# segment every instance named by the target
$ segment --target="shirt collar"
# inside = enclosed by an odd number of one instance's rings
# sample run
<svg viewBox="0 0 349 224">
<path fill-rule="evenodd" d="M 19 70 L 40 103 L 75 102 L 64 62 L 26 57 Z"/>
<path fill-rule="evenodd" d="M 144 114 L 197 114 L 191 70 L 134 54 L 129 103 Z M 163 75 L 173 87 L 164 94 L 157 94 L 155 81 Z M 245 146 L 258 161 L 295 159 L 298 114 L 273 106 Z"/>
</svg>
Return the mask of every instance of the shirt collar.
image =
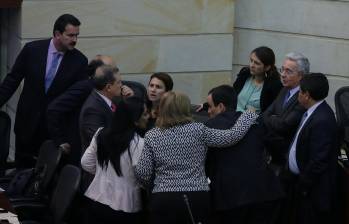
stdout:
<svg viewBox="0 0 349 224">
<path fill-rule="evenodd" d="M 96 89 L 97 95 L 98 93 L 107 104 L 111 109 L 112 101 L 111 100 L 102 94 L 98 91 Z"/>
<path fill-rule="evenodd" d="M 292 96 L 300 90 L 300 86 L 299 85 L 289 90 L 290 92 L 290 96 Z"/>
<path fill-rule="evenodd" d="M 309 117 L 315 110 L 320 104 L 324 102 L 324 100 L 321 100 L 319 101 L 312 106 L 307 110 L 307 117 Z"/>
<path fill-rule="evenodd" d="M 62 55 L 64 55 L 64 52 L 61 52 L 57 50 L 53 43 L 53 39 L 51 38 L 48 51 L 49 54 L 53 54 L 58 53 Z"/>
</svg>

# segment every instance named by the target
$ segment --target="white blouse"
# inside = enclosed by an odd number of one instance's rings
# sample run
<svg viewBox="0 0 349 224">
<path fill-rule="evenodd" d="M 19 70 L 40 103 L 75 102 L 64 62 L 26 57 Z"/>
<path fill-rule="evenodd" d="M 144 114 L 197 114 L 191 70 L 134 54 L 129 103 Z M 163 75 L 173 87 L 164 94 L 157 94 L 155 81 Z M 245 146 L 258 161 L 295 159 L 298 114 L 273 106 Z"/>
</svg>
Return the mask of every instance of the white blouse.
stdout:
<svg viewBox="0 0 349 224">
<path fill-rule="evenodd" d="M 143 138 L 136 134 L 134 138 L 130 143 L 129 149 L 130 153 L 126 150 L 121 156 L 120 165 L 122 173 L 122 177 L 117 175 L 111 163 L 109 161 L 107 169 L 102 169 L 97 160 L 97 144 L 96 137 L 102 128 L 99 128 L 96 132 L 89 146 L 82 157 L 81 162 L 82 168 L 88 172 L 95 175 L 95 177 L 85 193 L 85 196 L 100 203 L 107 205 L 113 209 L 131 213 L 141 211 L 141 199 L 140 186 L 135 178 L 134 167 L 137 163 L 141 154 L 144 144 Z"/>
</svg>

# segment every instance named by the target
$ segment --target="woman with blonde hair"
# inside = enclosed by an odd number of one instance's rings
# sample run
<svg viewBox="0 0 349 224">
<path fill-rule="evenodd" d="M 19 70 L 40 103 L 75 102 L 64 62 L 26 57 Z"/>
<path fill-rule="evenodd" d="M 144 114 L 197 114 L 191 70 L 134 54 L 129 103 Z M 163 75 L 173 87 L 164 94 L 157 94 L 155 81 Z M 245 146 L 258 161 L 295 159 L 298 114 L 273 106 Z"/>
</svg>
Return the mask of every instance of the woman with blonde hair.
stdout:
<svg viewBox="0 0 349 224">
<path fill-rule="evenodd" d="M 232 145 L 241 140 L 255 120 L 257 115 L 250 111 L 244 112 L 236 123 L 231 129 L 225 130 L 210 129 L 201 123 L 194 122 L 192 118 L 190 110 L 191 106 L 188 96 L 179 92 L 169 91 L 162 96 L 159 106 L 159 111 L 156 123 L 156 127 L 147 132 L 145 136 L 145 143 L 143 151 L 135 171 L 138 180 L 145 186 L 151 188 L 152 193 L 150 197 L 150 223 L 192 223 L 192 221 L 203 223 L 207 223 L 209 212 L 209 187 L 205 173 L 204 166 L 208 146 L 215 147 L 219 147 Z"/>
</svg>

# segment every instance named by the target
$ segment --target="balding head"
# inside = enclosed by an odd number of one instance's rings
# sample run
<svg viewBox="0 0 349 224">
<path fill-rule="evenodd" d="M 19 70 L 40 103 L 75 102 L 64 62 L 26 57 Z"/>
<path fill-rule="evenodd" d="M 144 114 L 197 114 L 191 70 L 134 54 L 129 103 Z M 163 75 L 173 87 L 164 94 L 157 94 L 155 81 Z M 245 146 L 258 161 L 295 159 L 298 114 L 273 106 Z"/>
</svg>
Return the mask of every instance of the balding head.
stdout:
<svg viewBox="0 0 349 224">
<path fill-rule="evenodd" d="M 122 85 L 121 80 L 121 76 L 119 72 L 118 68 L 111 66 L 107 65 L 103 65 L 99 67 L 98 67 L 95 74 L 93 78 L 95 87 L 95 89 L 105 96 L 111 99 L 116 96 L 120 96 L 121 94 L 121 87 Z"/>
<path fill-rule="evenodd" d="M 99 60 L 103 62 L 103 64 L 108 65 L 115 67 L 116 67 L 116 64 L 112 57 L 107 55 L 95 55 L 97 56 L 93 59 L 98 60 Z"/>
</svg>

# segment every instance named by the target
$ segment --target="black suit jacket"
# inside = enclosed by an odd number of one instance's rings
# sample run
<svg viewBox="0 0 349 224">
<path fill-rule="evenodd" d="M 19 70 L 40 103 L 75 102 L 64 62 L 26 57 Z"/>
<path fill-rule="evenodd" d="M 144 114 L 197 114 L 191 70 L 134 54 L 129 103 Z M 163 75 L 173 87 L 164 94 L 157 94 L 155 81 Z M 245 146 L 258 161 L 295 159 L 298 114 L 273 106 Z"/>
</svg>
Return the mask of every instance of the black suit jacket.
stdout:
<svg viewBox="0 0 349 224">
<path fill-rule="evenodd" d="M 210 186 L 213 205 L 215 210 L 229 210 L 241 206 L 266 201 L 275 200 L 284 196 L 279 181 L 273 173 L 267 166 L 264 150 L 263 139 L 263 130 L 259 124 L 253 126 L 241 141 L 235 145 L 227 148 L 210 148 L 208 152 L 207 159 L 206 170 L 211 182 Z M 229 111 L 220 114 L 205 123 L 209 127 L 219 129 L 227 129 L 234 125 L 241 113 Z"/>
<path fill-rule="evenodd" d="M 282 88 L 282 84 L 279 77 L 266 77 L 264 81 L 263 87 L 261 93 L 260 101 L 261 111 L 264 112 L 276 98 Z M 243 88 L 248 78 L 252 76 L 248 67 L 243 67 L 240 71 L 233 85 L 234 89 L 239 93 Z"/>
<path fill-rule="evenodd" d="M 337 128 L 335 116 L 332 110 L 326 102 L 322 102 L 314 111 L 303 126 L 299 134 L 296 149 L 296 158 L 298 167 L 300 171 L 299 186 L 303 194 L 309 196 L 313 203 L 312 203 L 318 210 L 329 210 L 333 199 L 335 187 L 335 176 L 338 152 L 339 148 L 337 138 Z"/>
<path fill-rule="evenodd" d="M 100 95 L 96 91 L 92 91 L 92 92 L 85 102 L 81 110 L 79 119 L 80 137 L 81 135 L 82 150 L 84 151 L 89 145 L 95 132 L 101 127 L 107 127 L 112 121 L 112 117 L 113 113 L 111 109 Z"/>
<path fill-rule="evenodd" d="M 71 87 L 49 104 L 47 111 L 47 120 L 48 130 L 51 138 L 55 143 L 58 146 L 64 143 L 69 143 L 71 146 L 71 153 L 68 157 L 68 162 L 72 164 L 80 164 L 81 154 L 81 140 L 79 128 L 79 117 L 81 109 L 85 101 L 91 93 L 93 89 L 93 82 L 90 78 L 86 80 L 80 81 L 71 86 Z"/>
<path fill-rule="evenodd" d="M 284 166 L 287 158 L 288 149 L 296 131 L 299 123 L 305 110 L 305 108 L 299 104 L 298 99 L 298 93 L 294 94 L 288 101 L 284 108 L 283 106 L 285 97 L 289 89 L 283 88 L 280 92 L 278 96 L 275 100 L 262 115 L 264 124 L 267 131 L 267 135 L 265 136 L 265 140 L 266 146 L 272 157 L 274 162 L 279 165 Z"/>
<path fill-rule="evenodd" d="M 6 103 L 16 90 L 23 79 L 24 85 L 18 102 L 14 130 L 16 134 L 16 138 L 20 138 L 20 142 L 29 143 L 40 125 L 46 120 L 46 113 L 47 105 L 74 83 L 80 80 L 86 79 L 85 71 L 87 64 L 87 58 L 81 52 L 76 49 L 66 52 L 63 57 L 54 79 L 47 93 L 45 93 L 45 79 L 47 56 L 50 39 L 46 40 L 41 40 L 28 43 L 24 46 L 17 58 L 11 72 L 5 78 L 0 87 L 0 106 Z"/>
<path fill-rule="evenodd" d="M 50 135 L 51 139 L 58 145 L 65 143 L 68 143 L 72 146 L 73 150 L 77 150 L 80 151 L 81 147 L 80 139 L 79 122 L 79 117 L 82 107 L 84 103 L 91 93 L 94 87 L 93 79 L 89 79 L 78 82 L 73 85 L 67 90 L 53 101 L 48 107 L 47 113 L 48 121 L 48 128 Z M 146 88 L 141 84 L 137 82 L 131 81 L 122 81 L 123 85 L 127 85 L 129 87 L 134 91 L 134 95 L 141 98 L 146 98 Z M 117 98 L 113 100 L 117 103 Z"/>
</svg>

